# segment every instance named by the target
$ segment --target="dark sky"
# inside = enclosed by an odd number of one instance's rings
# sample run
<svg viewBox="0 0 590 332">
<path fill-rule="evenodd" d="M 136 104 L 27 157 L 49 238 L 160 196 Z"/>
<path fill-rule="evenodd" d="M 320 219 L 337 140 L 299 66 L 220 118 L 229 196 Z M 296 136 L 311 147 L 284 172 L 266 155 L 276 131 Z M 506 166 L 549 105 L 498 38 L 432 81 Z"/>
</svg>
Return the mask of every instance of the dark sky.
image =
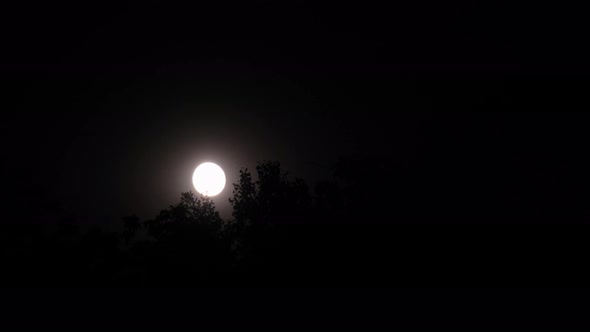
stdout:
<svg viewBox="0 0 590 332">
<path fill-rule="evenodd" d="M 530 153 L 525 137 L 540 137 L 556 131 L 579 143 L 582 117 L 573 113 L 587 107 L 587 54 L 583 40 L 584 23 L 574 9 L 518 6 L 509 1 L 411 1 L 376 4 L 318 3 L 314 1 L 216 1 L 185 4 L 166 1 L 118 2 L 113 5 L 101 1 L 12 3 L 2 11 L 2 125 L 3 172 L 13 199 L 21 199 L 28 190 L 41 191 L 72 213 L 91 220 L 117 220 L 121 216 L 135 212 L 145 219 L 177 200 L 181 191 L 193 190 L 190 175 L 201 161 L 214 161 L 223 167 L 231 184 L 241 166 L 252 168 L 263 159 L 280 160 L 290 172 L 312 181 L 329 176 L 329 168 L 340 156 L 379 155 L 411 162 L 430 139 L 433 122 L 451 132 L 462 132 L 474 124 L 465 112 L 496 112 L 479 118 L 491 129 L 520 131 L 521 145 Z M 231 185 L 216 200 L 226 217 Z M 560 145 L 556 139 L 546 138 L 546 144 Z"/>
</svg>

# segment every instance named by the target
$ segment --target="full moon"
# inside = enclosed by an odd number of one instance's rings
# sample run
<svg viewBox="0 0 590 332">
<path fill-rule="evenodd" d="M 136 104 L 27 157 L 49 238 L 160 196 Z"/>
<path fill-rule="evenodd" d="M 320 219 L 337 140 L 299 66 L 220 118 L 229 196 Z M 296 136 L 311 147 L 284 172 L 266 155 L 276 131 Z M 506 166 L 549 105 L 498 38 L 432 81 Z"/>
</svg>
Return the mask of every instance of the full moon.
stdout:
<svg viewBox="0 0 590 332">
<path fill-rule="evenodd" d="M 199 165 L 194 172 L 192 180 L 195 188 L 199 193 L 205 196 L 215 196 L 219 194 L 225 188 L 226 178 L 224 172 L 221 167 L 215 164 L 210 162 L 206 162 Z"/>
</svg>

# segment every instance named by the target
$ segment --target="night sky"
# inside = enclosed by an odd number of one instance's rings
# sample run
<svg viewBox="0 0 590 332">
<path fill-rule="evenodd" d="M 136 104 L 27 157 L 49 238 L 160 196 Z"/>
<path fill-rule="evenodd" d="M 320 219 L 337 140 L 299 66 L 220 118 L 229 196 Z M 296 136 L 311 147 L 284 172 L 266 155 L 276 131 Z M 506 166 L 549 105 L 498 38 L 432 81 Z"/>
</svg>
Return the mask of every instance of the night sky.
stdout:
<svg viewBox="0 0 590 332">
<path fill-rule="evenodd" d="M 338 160 L 359 160 L 364 163 L 369 199 L 375 211 L 403 203 L 389 186 L 403 182 L 402 170 L 412 170 L 416 185 L 403 184 L 409 195 L 445 205 L 445 197 L 494 197 L 477 208 L 496 211 L 500 202 L 511 202 L 539 217 L 543 212 L 586 218 L 590 217 L 586 153 L 588 138 L 588 55 L 584 11 L 539 5 L 527 6 L 508 1 L 405 1 L 386 4 L 303 1 L 219 1 L 184 3 L 165 1 L 118 2 L 109 6 L 103 1 L 30 2 L 5 4 L 0 15 L 1 140 L 4 211 L 16 208 L 48 221 L 72 215 L 80 224 L 120 229 L 122 216 L 135 214 L 145 221 L 178 200 L 181 192 L 194 191 L 191 176 L 199 163 L 212 160 L 225 170 L 228 184 L 220 196 L 212 198 L 225 220 L 231 217 L 229 199 L 242 167 L 254 170 L 258 162 L 277 159 L 288 172 L 305 180 L 311 188 L 322 180 L 332 179 Z M 471 205 L 446 206 L 469 216 Z"/>
<path fill-rule="evenodd" d="M 232 184 L 240 167 L 253 168 L 258 160 L 280 160 L 291 173 L 311 181 L 330 176 L 329 170 L 338 157 L 354 155 L 384 155 L 412 162 L 433 112 L 524 112 L 553 111 L 544 99 L 550 99 L 560 111 L 583 91 L 583 72 L 572 67 L 583 58 L 579 43 L 566 43 L 576 37 L 574 26 L 555 29 L 548 25 L 532 25 L 548 13 L 542 8 L 520 8 L 504 2 L 441 4 L 434 2 L 396 4 L 389 7 L 315 4 L 296 0 L 285 4 L 261 1 L 254 4 L 217 2 L 190 6 L 156 2 L 122 3 L 114 7 L 88 3 L 10 5 L 2 22 L 5 38 L 2 55 L 4 103 L 3 140 L 6 172 L 13 180 L 25 171 L 26 181 L 60 203 L 66 211 L 90 220 L 117 220 L 122 215 L 134 213 L 147 218 L 174 201 L 181 191 L 193 190 L 190 177 L 195 166 L 206 159 L 220 163 Z M 231 186 L 215 200 L 226 217 Z M 457 130 L 470 125 L 460 114 L 447 122 Z"/>
</svg>

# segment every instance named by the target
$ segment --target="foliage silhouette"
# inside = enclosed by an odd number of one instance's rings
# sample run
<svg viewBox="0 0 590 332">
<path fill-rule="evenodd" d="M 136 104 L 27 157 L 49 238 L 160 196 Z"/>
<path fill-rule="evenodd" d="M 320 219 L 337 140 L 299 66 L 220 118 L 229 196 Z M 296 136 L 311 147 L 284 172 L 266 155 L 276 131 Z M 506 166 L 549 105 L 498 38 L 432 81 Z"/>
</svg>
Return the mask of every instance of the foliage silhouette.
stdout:
<svg viewBox="0 0 590 332">
<path fill-rule="evenodd" d="M 198 196 L 191 192 L 186 192 L 181 194 L 180 202 L 162 211 L 153 219 L 143 222 L 142 226 L 145 230 L 147 237 L 143 240 L 136 242 L 130 250 L 130 267 L 127 278 L 135 277 L 150 285 L 161 283 L 165 285 L 192 285 L 196 287 L 214 284 L 222 284 L 228 276 L 232 263 L 231 240 L 224 232 L 227 225 L 221 218 L 211 199 L 203 196 Z M 138 231 L 136 219 L 130 217 L 125 221 L 131 231 L 126 231 L 125 236 Z"/>
<path fill-rule="evenodd" d="M 266 275 L 265 281 L 270 282 L 268 276 L 275 274 L 275 281 L 278 274 L 285 274 L 287 270 L 293 270 L 294 256 L 301 255 L 299 241 L 303 241 L 298 235 L 296 226 L 303 223 L 311 210 L 312 199 L 304 182 L 300 179 L 289 179 L 289 174 L 283 171 L 279 162 L 273 161 L 265 161 L 257 164 L 257 180 L 253 181 L 252 176 L 247 169 L 240 170 L 239 182 L 234 184 L 233 197 L 229 199 L 233 207 L 233 219 L 231 224 L 236 241 L 236 254 L 240 259 L 242 272 L 248 274 L 252 280 L 257 280 L 256 275 Z"/>
<path fill-rule="evenodd" d="M 484 178 L 478 176 L 493 159 L 501 159 L 500 154 L 516 154 L 517 150 L 493 150 L 494 143 L 484 139 L 448 146 L 456 138 L 440 137 L 424 143 L 425 154 L 406 164 L 392 158 L 343 158 L 334 168 L 334 177 L 317 183 L 312 192 L 303 180 L 291 177 L 277 161 L 263 161 L 257 165 L 255 176 L 246 169 L 241 169 L 230 200 L 233 210 L 231 220 L 222 220 L 211 199 L 189 192 L 181 194 L 179 202 L 163 210 L 153 218 L 143 221 L 133 214 L 122 219 L 123 229 L 119 234 L 95 228 L 82 230 L 73 218 L 62 218 L 51 228 L 32 223 L 20 228 L 9 222 L 11 214 L 4 218 L 1 248 L 4 271 L 0 277 L 5 285 L 89 287 L 196 287 L 286 286 L 453 285 L 527 285 L 551 266 L 571 276 L 568 281 L 581 283 L 588 276 L 577 263 L 586 253 L 584 232 L 568 233 L 568 228 L 532 228 L 520 225 L 555 220 L 588 220 L 587 210 L 562 210 L 544 212 L 542 204 L 565 204 L 566 200 L 579 204 L 582 200 L 564 189 L 563 198 L 534 194 L 539 188 L 527 185 L 517 170 L 521 165 L 491 164 L 499 174 Z M 452 149 L 453 160 L 442 166 L 443 149 Z M 474 144 L 486 148 L 481 151 L 472 148 Z M 490 222 L 507 226 L 487 227 Z M 519 195 L 505 195 L 507 189 Z"/>
</svg>

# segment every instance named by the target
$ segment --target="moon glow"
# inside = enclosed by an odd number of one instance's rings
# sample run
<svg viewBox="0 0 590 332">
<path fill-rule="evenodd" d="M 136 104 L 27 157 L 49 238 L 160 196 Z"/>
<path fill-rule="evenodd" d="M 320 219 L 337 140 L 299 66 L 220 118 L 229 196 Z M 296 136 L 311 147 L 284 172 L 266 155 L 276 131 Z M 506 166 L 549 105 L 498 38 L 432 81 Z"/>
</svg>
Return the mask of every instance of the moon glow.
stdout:
<svg viewBox="0 0 590 332">
<path fill-rule="evenodd" d="M 206 162 L 199 165 L 195 170 L 193 174 L 193 184 L 196 190 L 201 194 L 205 196 L 215 196 L 219 194 L 225 188 L 226 178 L 224 172 L 220 166 L 210 162 Z"/>
</svg>

